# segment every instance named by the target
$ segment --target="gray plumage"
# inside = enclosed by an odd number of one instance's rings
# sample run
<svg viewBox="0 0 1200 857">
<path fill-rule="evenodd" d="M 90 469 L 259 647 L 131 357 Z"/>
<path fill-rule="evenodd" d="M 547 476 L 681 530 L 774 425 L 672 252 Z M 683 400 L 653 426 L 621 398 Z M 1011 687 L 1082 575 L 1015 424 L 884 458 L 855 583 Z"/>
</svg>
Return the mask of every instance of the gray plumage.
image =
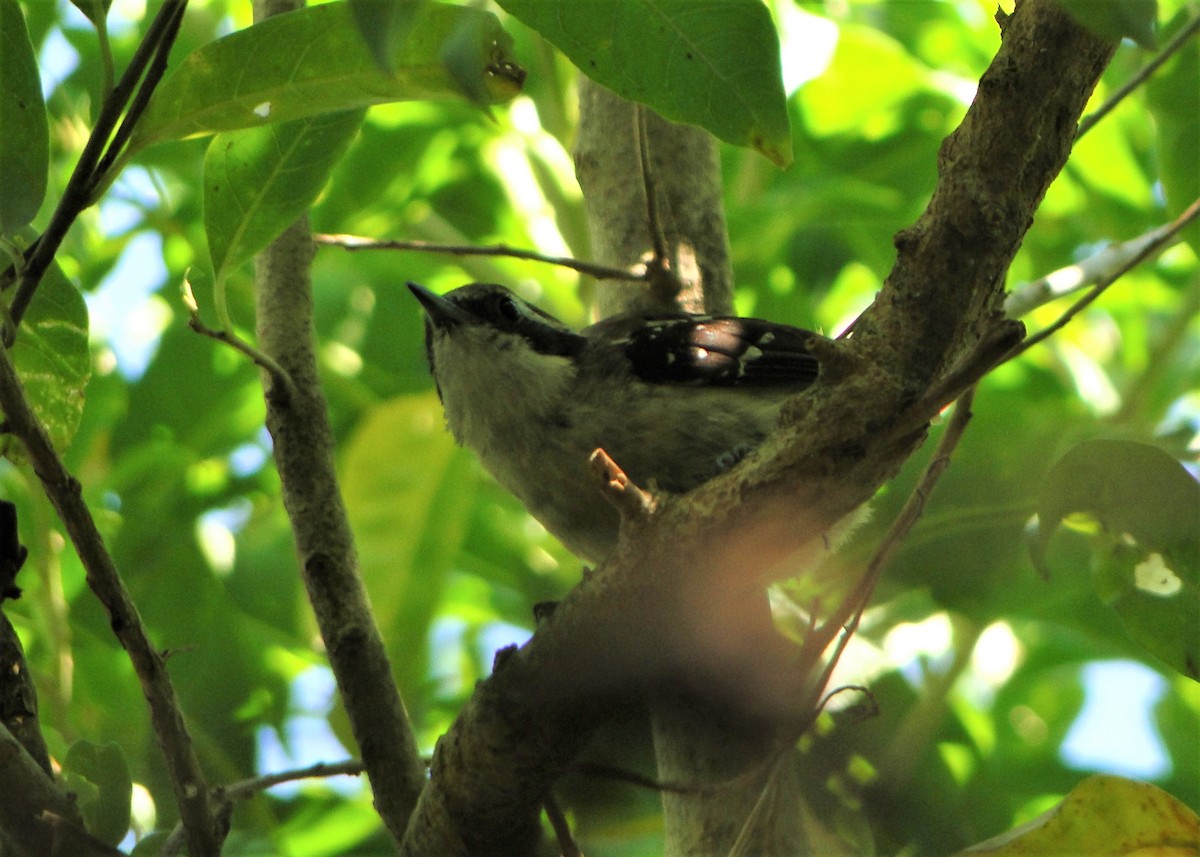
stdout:
<svg viewBox="0 0 1200 857">
<path fill-rule="evenodd" d="M 805 345 L 816 333 L 756 319 L 683 315 L 615 316 L 577 333 L 497 284 L 472 284 L 441 297 L 413 283 L 408 284 L 426 311 L 426 349 L 450 430 L 459 443 L 476 451 L 486 469 L 571 551 L 587 561 L 601 563 L 615 546 L 619 520 L 616 510 L 604 499 L 586 464 L 592 451 L 602 447 L 637 484 L 677 493 L 688 491 L 721 472 L 759 443 L 774 429 L 783 402 L 812 383 L 819 367 Z"/>
</svg>

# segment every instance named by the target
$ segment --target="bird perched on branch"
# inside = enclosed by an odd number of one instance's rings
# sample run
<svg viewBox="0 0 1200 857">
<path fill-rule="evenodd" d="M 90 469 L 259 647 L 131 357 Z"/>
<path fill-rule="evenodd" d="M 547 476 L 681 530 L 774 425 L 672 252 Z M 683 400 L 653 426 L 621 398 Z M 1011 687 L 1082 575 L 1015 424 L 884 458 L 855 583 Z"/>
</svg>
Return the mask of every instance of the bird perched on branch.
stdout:
<svg viewBox="0 0 1200 857">
<path fill-rule="evenodd" d="M 578 332 L 496 284 L 471 284 L 440 296 L 414 282 L 407 284 L 425 310 L 427 358 L 455 440 L 477 452 L 486 469 L 571 551 L 587 561 L 601 563 L 616 546 L 619 515 L 602 494 L 587 464 L 592 451 L 601 447 L 636 484 L 682 494 L 719 474 L 760 443 L 775 427 L 783 402 L 815 381 L 819 364 L 806 345 L 817 333 L 754 318 L 678 314 L 613 316 Z"/>
</svg>

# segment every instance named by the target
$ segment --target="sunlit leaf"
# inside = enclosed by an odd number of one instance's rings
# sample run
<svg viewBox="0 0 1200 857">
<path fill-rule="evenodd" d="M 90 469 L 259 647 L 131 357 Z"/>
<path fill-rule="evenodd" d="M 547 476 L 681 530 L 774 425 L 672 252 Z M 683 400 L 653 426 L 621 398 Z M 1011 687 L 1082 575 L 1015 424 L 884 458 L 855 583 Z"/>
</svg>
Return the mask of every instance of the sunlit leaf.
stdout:
<svg viewBox="0 0 1200 857">
<path fill-rule="evenodd" d="M 792 160 L 790 131 L 780 70 L 778 37 L 766 6 L 759 0 L 499 0 L 502 7 L 553 43 L 585 74 L 625 98 L 646 104 L 668 119 L 701 126 L 728 143 L 756 148 L 778 165 L 785 166 Z"/>
<path fill-rule="evenodd" d="M 36 59 L 21 9 L 15 0 L 0 0 L 0 133 L 0 231 L 0 235 L 13 235 L 32 221 L 45 195 L 49 160 L 48 126 Z"/>
<path fill-rule="evenodd" d="M 40 286 L 23 319 L 11 354 L 31 406 L 46 428 L 54 445 L 61 450 L 68 446 L 79 424 L 84 405 L 84 391 L 90 375 L 90 356 L 88 346 L 88 312 L 82 296 L 57 265 L 52 265 L 43 277 Z M 0 435 L 0 454 L 11 454 L 7 435 Z"/>
<path fill-rule="evenodd" d="M 259 251 L 308 208 L 317 197 L 333 169 L 350 144 L 361 123 L 363 111 L 349 111 L 220 134 L 211 141 L 205 160 L 204 187 L 204 217 L 213 269 L 218 280 Z"/>
<path fill-rule="evenodd" d="M 960 852 L 959 856 L 984 855 L 991 857 L 1032 857 L 1036 855 L 1088 855 L 1092 857 L 1188 857 L 1200 852 L 1200 819 L 1188 806 L 1156 786 L 1110 775 L 1096 775 L 1083 780 L 1057 806 L 1025 825 Z"/>
<path fill-rule="evenodd" d="M 391 71 L 401 46 L 411 30 L 413 22 L 420 10 L 429 0 L 347 0 L 347 5 L 362 37 L 382 70 Z"/>
<path fill-rule="evenodd" d="M 245 128 L 400 100 L 474 96 L 489 88 L 485 80 L 467 92 L 460 80 L 445 67 L 443 47 L 464 29 L 475 34 L 474 45 L 482 75 L 489 75 L 498 58 L 516 67 L 508 53 L 509 38 L 493 15 L 469 7 L 432 3 L 420 7 L 394 61 L 392 74 L 382 70 L 363 41 L 358 26 L 343 3 L 330 3 L 276 16 L 207 45 L 185 58 L 178 70 L 159 87 L 130 144 L 135 150 L 158 141 Z M 505 100 L 513 94 L 504 88 L 493 101 Z"/>
</svg>

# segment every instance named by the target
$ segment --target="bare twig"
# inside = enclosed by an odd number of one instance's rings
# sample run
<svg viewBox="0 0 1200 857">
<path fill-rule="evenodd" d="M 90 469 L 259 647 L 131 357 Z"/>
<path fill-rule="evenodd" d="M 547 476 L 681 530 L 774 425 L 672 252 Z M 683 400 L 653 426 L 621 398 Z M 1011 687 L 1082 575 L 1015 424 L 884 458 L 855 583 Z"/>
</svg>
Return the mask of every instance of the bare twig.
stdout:
<svg viewBox="0 0 1200 857">
<path fill-rule="evenodd" d="M 634 519 L 643 517 L 654 509 L 653 495 L 636 485 L 611 457 L 602 449 L 595 449 L 589 458 L 588 464 L 592 474 L 607 499 L 617 508 L 623 519 Z"/>
<path fill-rule="evenodd" d="M 634 149 L 645 196 L 645 209 L 647 233 L 652 251 L 652 258 L 646 267 L 646 277 L 652 288 L 658 295 L 658 302 L 668 307 L 678 303 L 684 288 L 677 265 L 682 265 L 679 259 L 672 257 L 659 205 L 659 194 L 650 152 L 651 138 L 647 125 L 647 108 L 641 104 L 635 104 L 633 110 L 636 145 Z"/>
<path fill-rule="evenodd" d="M 655 268 L 664 269 L 669 268 L 669 252 L 658 207 L 657 190 L 650 158 L 650 144 L 646 121 L 646 108 L 640 104 L 634 104 L 635 131 L 637 144 L 635 149 L 646 199 L 646 207 L 647 229 L 654 256 Z"/>
<path fill-rule="evenodd" d="M 1120 266 L 1099 280 L 1090 291 L 1065 311 L 1056 321 L 1018 345 L 1009 353 L 1006 359 L 1011 360 L 1053 335 L 1098 298 L 1125 274 L 1172 242 L 1178 234 L 1200 216 L 1200 199 L 1197 199 L 1164 229 L 1157 234 L 1156 240 L 1149 242 Z"/>
<path fill-rule="evenodd" d="M 1005 311 L 1010 318 L 1018 318 L 1045 304 L 1083 289 L 1107 276 L 1141 254 L 1148 246 L 1164 250 L 1178 240 L 1178 230 L 1168 223 L 1127 241 L 1108 245 L 1094 254 L 1076 263 L 1061 268 L 1035 280 L 1018 286 L 1006 296 Z"/>
<path fill-rule="evenodd" d="M 919 481 L 871 559 L 854 589 L 843 598 L 837 609 L 806 638 L 797 661 L 801 676 L 807 672 L 836 637 L 840 635 L 836 649 L 823 668 L 820 678 L 811 685 L 810 698 L 801 710 L 814 712 L 818 710 L 817 702 L 850 638 L 860 623 L 862 614 L 883 572 L 891 562 L 905 539 L 922 515 L 932 491 L 950 463 L 950 458 L 961 439 L 970 420 L 974 388 L 969 388 L 957 401 L 953 415 Z"/>
<path fill-rule="evenodd" d="M 360 776 L 364 771 L 363 763 L 355 758 L 340 762 L 332 763 L 320 763 L 301 769 L 294 769 L 248 779 L 217 788 L 215 794 L 216 799 L 244 800 L 275 786 L 305 779 L 323 779 L 339 776 Z"/>
<path fill-rule="evenodd" d="M 645 279 L 645 274 L 606 266 L 567 257 L 553 256 L 501 244 L 485 245 L 481 246 L 437 243 L 418 240 L 383 240 L 343 234 L 316 234 L 312 237 L 317 244 L 339 247 L 348 251 L 379 250 L 404 250 L 464 256 L 499 256 L 539 262 L 568 268 L 601 280 L 612 279 L 634 281 Z"/>
<path fill-rule="evenodd" d="M 82 211 L 95 202 L 94 192 L 106 182 L 101 163 L 112 165 L 106 154 L 113 131 L 141 80 L 143 84 L 136 94 L 139 101 L 147 100 L 162 75 L 142 77 L 148 65 L 160 57 L 163 64 L 169 52 L 188 0 L 177 0 L 162 4 L 124 73 L 103 104 L 95 125 L 46 229 L 25 253 L 25 264 L 17 278 L 17 289 L 10 304 L 14 334 L 45 272 L 52 262 L 68 230 Z M 0 281 L 11 275 L 7 271 Z"/>
<path fill-rule="evenodd" d="M 86 571 L 86 581 L 109 614 L 111 628 L 129 655 L 150 708 L 152 722 L 186 830 L 189 853 L 200 857 L 212 857 L 221 851 L 206 779 L 197 759 L 163 656 L 155 649 L 84 500 L 78 482 L 66 469 L 43 426 L 32 411 L 7 350 L 0 348 L 0 410 L 6 415 L 9 432 L 21 440 L 35 471 L 67 530 Z"/>
<path fill-rule="evenodd" d="M 175 16 L 167 20 L 159 48 L 152 57 L 141 85 L 133 95 L 123 118 L 98 165 L 89 188 L 90 202 L 95 202 L 96 198 L 120 172 L 116 166 L 126 154 L 126 146 L 147 106 L 154 91 L 166 72 L 170 49 L 176 38 L 183 19 L 186 1 L 175 4 L 167 3 L 163 7 L 174 7 Z"/>
<path fill-rule="evenodd" d="M 583 857 L 583 853 L 576 842 L 561 807 L 555 798 L 551 797 L 545 802 L 544 808 L 546 815 L 555 833 L 561 857 Z"/>
<path fill-rule="evenodd" d="M 1076 134 L 1076 141 L 1092 128 L 1124 99 L 1151 76 L 1168 59 L 1182 48 L 1184 44 L 1200 30 L 1200 14 L 1197 14 L 1160 50 L 1158 54 L 1119 88 L 1099 107 L 1080 122 Z"/>
<path fill-rule="evenodd" d="M 243 354 L 271 376 L 276 385 L 272 387 L 274 394 L 283 397 L 280 403 L 284 405 L 290 402 L 295 393 L 295 385 L 290 375 L 273 359 L 238 336 L 231 330 L 216 330 L 204 323 L 199 314 L 199 307 L 191 289 L 190 283 L 185 279 L 182 288 L 184 302 L 189 312 L 189 328 L 195 332 L 229 346 Z"/>
<path fill-rule="evenodd" d="M 214 800 L 219 804 L 218 811 L 226 825 L 232 814 L 235 801 L 247 800 L 266 790 L 275 786 L 304 779 L 328 778 L 341 775 L 360 776 L 364 769 L 362 763 L 356 759 L 337 763 L 318 763 L 307 768 L 290 770 L 248 779 L 214 789 Z M 184 844 L 182 827 L 177 824 L 159 850 L 159 857 L 171 857 L 183 853 Z"/>
</svg>

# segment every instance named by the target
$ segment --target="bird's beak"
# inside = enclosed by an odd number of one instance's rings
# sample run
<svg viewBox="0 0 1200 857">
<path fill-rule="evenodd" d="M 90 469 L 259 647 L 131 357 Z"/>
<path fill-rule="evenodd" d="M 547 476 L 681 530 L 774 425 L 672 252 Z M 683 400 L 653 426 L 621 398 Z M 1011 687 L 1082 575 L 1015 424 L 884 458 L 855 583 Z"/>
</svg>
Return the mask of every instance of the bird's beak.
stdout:
<svg viewBox="0 0 1200 857">
<path fill-rule="evenodd" d="M 409 281 L 406 285 L 421 304 L 429 320 L 438 327 L 444 328 L 467 322 L 471 319 L 471 315 L 456 304 L 437 294 L 422 285 Z"/>
</svg>

